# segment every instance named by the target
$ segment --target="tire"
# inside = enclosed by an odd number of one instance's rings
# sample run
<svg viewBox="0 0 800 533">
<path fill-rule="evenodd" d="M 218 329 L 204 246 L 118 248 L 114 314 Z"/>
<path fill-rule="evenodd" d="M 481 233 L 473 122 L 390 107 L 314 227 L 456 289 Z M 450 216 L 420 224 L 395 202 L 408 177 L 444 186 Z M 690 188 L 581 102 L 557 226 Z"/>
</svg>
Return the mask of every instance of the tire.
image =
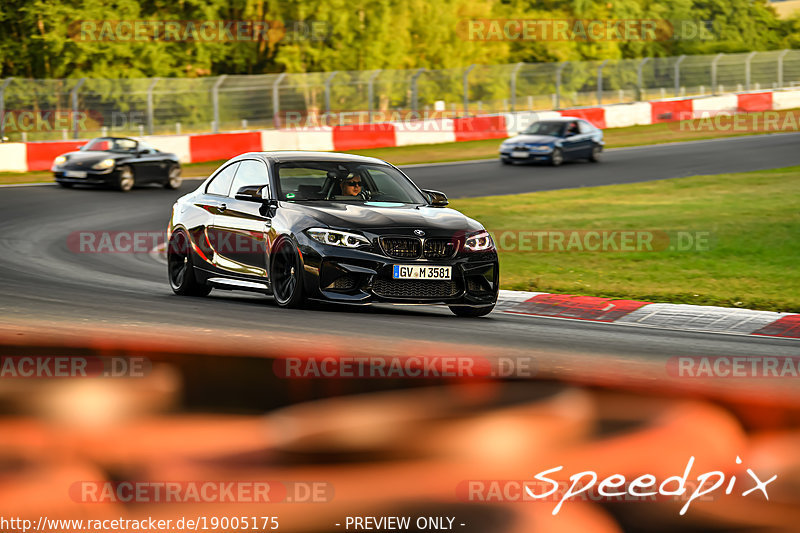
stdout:
<svg viewBox="0 0 800 533">
<path fill-rule="evenodd" d="M 510 165 L 514 163 L 509 159 L 507 158 L 501 158 L 501 163 L 505 165 Z"/>
<path fill-rule="evenodd" d="M 168 173 L 168 177 L 164 184 L 165 189 L 173 190 L 177 189 L 181 186 L 182 182 L 181 171 L 181 166 L 172 164 L 169 168 Z"/>
<path fill-rule="evenodd" d="M 588 159 L 591 162 L 599 162 L 601 157 L 602 150 L 601 146 L 597 144 L 593 144 L 591 154 Z"/>
<path fill-rule="evenodd" d="M 559 166 L 564 162 L 563 151 L 559 148 L 555 148 L 551 157 L 550 164 L 555 167 Z"/>
<path fill-rule="evenodd" d="M 295 244 L 290 238 L 283 238 L 277 242 L 271 255 L 270 277 L 273 295 L 278 306 L 286 308 L 299 308 L 304 304 L 303 274 L 303 265 Z"/>
<path fill-rule="evenodd" d="M 476 307 L 456 306 L 449 306 L 449 308 L 456 316 L 470 318 L 475 318 L 487 315 L 494 309 L 495 305 L 493 304 L 489 306 Z"/>
<path fill-rule="evenodd" d="M 57 182 L 59 186 L 63 187 L 68 189 L 73 187 L 74 185 L 73 183 L 67 182 Z"/>
<path fill-rule="evenodd" d="M 125 165 L 118 168 L 117 189 L 122 192 L 126 192 L 130 191 L 133 187 L 135 183 L 135 179 L 133 169 L 129 166 Z"/>
<path fill-rule="evenodd" d="M 187 234 L 182 230 L 177 230 L 172 235 L 169 242 L 167 252 L 168 276 L 171 288 L 175 294 L 186 296 L 207 296 L 211 291 L 211 287 L 197 281 L 192 262 L 192 257 L 190 251 L 190 243 Z"/>
</svg>

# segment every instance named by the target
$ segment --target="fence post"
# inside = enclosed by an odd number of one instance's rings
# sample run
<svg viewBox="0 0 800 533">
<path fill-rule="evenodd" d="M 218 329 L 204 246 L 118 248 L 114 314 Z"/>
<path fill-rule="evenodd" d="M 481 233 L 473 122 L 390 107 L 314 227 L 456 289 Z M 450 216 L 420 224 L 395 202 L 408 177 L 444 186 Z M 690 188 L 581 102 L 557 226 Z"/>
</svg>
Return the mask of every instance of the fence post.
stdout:
<svg viewBox="0 0 800 533">
<path fill-rule="evenodd" d="M 715 95 L 717 91 L 717 64 L 720 59 L 726 54 L 723 53 L 718 53 L 714 58 L 711 63 L 711 91 L 712 95 Z"/>
<path fill-rule="evenodd" d="M 330 99 L 331 101 L 330 87 L 332 79 L 338 74 L 338 71 L 332 71 L 326 78 L 324 83 L 325 85 L 324 89 L 325 91 L 325 100 L 326 114 L 330 115 L 331 110 L 331 106 Z"/>
<path fill-rule="evenodd" d="M 417 112 L 418 108 L 418 90 L 417 81 L 419 77 L 426 69 L 424 68 L 420 68 L 412 75 L 411 82 L 411 104 L 413 112 Z"/>
<path fill-rule="evenodd" d="M 680 66 L 682 62 L 686 59 L 686 55 L 680 55 L 674 65 L 674 81 L 675 95 L 676 97 L 680 96 Z"/>
<path fill-rule="evenodd" d="M 377 77 L 382 71 L 382 69 L 376 69 L 369 78 L 368 83 L 368 122 L 372 123 L 373 117 L 374 81 Z"/>
<path fill-rule="evenodd" d="M 510 98 L 510 112 L 515 112 L 516 96 L 516 83 L 517 75 L 519 71 L 524 64 L 523 62 L 518 62 L 514 67 L 511 73 L 510 88 L 511 93 Z"/>
<path fill-rule="evenodd" d="M 784 70 L 783 65 L 784 67 L 784 58 L 790 50 L 786 49 L 780 52 L 778 56 L 778 88 L 782 88 L 783 86 Z"/>
<path fill-rule="evenodd" d="M 465 70 L 463 76 L 463 97 L 464 115 L 469 117 L 468 103 L 469 99 L 468 90 L 468 76 L 471 71 L 475 68 L 476 64 L 470 64 Z"/>
<path fill-rule="evenodd" d="M 556 89 L 555 96 L 556 94 L 555 103 L 555 108 L 560 110 L 561 106 L 561 101 L 560 94 L 562 82 L 562 70 L 571 62 L 567 61 L 558 64 L 556 68 Z"/>
<path fill-rule="evenodd" d="M 272 89 L 273 93 L 273 124 L 276 129 L 281 127 L 281 120 L 279 114 L 280 110 L 279 87 L 280 84 L 287 75 L 288 74 L 284 72 L 279 75 L 273 83 Z"/>
<path fill-rule="evenodd" d="M 4 142 L 4 138 L 5 114 L 5 91 L 7 87 L 14 78 L 10 77 L 5 79 L 3 83 L 0 87 L 0 143 Z"/>
<path fill-rule="evenodd" d="M 747 91 L 749 91 L 751 87 L 751 62 L 753 57 L 758 53 L 754 51 L 748 54 L 745 60 L 745 86 Z"/>
<path fill-rule="evenodd" d="M 228 76 L 223 74 L 219 76 L 215 82 L 212 87 L 212 101 L 214 122 L 213 133 L 218 133 L 220 120 L 219 117 L 219 109 L 218 94 L 219 88 L 226 78 Z"/>
<path fill-rule="evenodd" d="M 643 89 L 643 68 L 646 63 L 651 60 L 651 57 L 646 57 L 641 60 L 637 66 L 637 101 L 642 101 Z"/>
<path fill-rule="evenodd" d="M 602 105 L 603 79 L 603 70 L 605 66 L 609 60 L 607 59 L 602 61 L 602 63 L 598 66 L 597 75 L 597 105 L 600 106 Z"/>
<path fill-rule="evenodd" d="M 147 114 L 148 134 L 153 136 L 154 132 L 154 113 L 153 94 L 152 92 L 155 86 L 161 78 L 155 77 L 152 81 L 147 90 Z"/>
<path fill-rule="evenodd" d="M 70 92 L 71 96 L 72 106 L 73 137 L 75 139 L 79 139 L 78 126 L 78 92 L 79 90 L 85 82 L 87 78 L 81 78 Z"/>
</svg>

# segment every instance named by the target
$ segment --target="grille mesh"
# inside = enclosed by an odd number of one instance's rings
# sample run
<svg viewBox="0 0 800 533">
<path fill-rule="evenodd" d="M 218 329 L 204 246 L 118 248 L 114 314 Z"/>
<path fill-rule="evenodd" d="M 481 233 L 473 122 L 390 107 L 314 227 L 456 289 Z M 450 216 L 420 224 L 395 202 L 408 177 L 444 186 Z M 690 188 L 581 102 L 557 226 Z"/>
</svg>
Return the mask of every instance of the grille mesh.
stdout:
<svg viewBox="0 0 800 533">
<path fill-rule="evenodd" d="M 425 258 L 436 259 L 449 258 L 454 254 L 455 248 L 454 244 L 452 241 L 445 239 L 428 239 L 424 242 L 423 253 Z"/>
<path fill-rule="evenodd" d="M 429 280 L 409 280 L 377 279 L 373 284 L 373 292 L 379 296 L 397 298 L 436 298 L 451 297 L 458 294 L 458 288 L 454 280 L 444 280 L 435 281 Z"/>
<path fill-rule="evenodd" d="M 382 246 L 387 255 L 398 258 L 419 258 L 421 245 L 419 239 L 413 238 L 383 238 L 381 241 Z"/>
</svg>

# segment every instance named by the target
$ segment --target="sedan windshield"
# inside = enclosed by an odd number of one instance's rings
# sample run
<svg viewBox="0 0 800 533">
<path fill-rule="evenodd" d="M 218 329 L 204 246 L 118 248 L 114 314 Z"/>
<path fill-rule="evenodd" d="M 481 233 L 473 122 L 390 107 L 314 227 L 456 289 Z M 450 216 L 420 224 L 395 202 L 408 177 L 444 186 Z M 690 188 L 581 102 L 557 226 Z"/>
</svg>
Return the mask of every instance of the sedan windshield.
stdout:
<svg viewBox="0 0 800 533">
<path fill-rule="evenodd" d="M 523 133 L 525 134 L 542 135 L 554 136 L 561 137 L 565 124 L 564 122 L 550 122 L 544 121 L 542 122 L 537 122 L 528 127 Z"/>
<path fill-rule="evenodd" d="M 96 138 L 85 145 L 80 149 L 83 151 L 105 151 L 123 153 L 134 153 L 137 149 L 137 141 L 125 138 Z"/>
<path fill-rule="evenodd" d="M 318 201 L 322 200 L 342 202 L 387 202 L 409 204 L 426 204 L 427 201 L 420 192 L 405 176 L 395 169 L 386 165 L 351 162 L 326 162 L 298 161 L 277 164 L 278 192 L 280 200 L 293 201 Z"/>
</svg>

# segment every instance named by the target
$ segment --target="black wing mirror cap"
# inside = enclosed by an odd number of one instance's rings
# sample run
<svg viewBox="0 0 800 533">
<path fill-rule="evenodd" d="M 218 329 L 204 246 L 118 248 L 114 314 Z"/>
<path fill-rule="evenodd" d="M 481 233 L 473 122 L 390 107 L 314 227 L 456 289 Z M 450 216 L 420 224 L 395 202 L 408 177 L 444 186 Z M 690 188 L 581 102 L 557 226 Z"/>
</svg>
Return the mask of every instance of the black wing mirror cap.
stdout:
<svg viewBox="0 0 800 533">
<path fill-rule="evenodd" d="M 446 196 L 443 192 L 432 190 L 422 190 L 427 195 L 432 206 L 441 207 L 448 206 L 449 202 Z"/>
<path fill-rule="evenodd" d="M 269 187 L 266 185 L 248 185 L 242 187 L 236 192 L 235 197 L 236 200 L 251 201 L 261 203 L 268 203 L 270 199 L 269 196 Z"/>
</svg>

